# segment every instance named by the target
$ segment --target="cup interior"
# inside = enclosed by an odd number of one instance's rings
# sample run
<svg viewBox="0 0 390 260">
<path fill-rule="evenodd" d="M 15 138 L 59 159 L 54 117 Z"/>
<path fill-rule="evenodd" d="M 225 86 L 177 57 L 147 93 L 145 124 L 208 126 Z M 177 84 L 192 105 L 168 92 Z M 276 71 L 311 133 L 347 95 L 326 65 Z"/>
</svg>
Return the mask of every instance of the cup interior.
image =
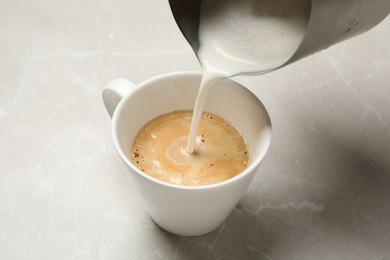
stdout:
<svg viewBox="0 0 390 260">
<path fill-rule="evenodd" d="M 131 161 L 131 148 L 134 140 L 138 132 L 147 122 L 160 115 L 179 110 L 193 110 L 201 80 L 202 74 L 199 72 L 178 72 L 174 73 L 161 75 L 148 80 L 142 83 L 120 102 L 114 114 L 113 121 L 113 130 L 114 142 L 123 160 L 132 168 L 139 173 L 146 176 Z M 238 129 L 241 133 L 247 143 L 250 156 L 250 164 L 247 170 L 254 167 L 259 164 L 265 155 L 270 145 L 271 139 L 271 124 L 269 116 L 263 105 L 257 97 L 243 86 L 229 79 L 218 81 L 210 90 L 207 97 L 204 111 L 212 113 L 222 117 Z"/>
</svg>

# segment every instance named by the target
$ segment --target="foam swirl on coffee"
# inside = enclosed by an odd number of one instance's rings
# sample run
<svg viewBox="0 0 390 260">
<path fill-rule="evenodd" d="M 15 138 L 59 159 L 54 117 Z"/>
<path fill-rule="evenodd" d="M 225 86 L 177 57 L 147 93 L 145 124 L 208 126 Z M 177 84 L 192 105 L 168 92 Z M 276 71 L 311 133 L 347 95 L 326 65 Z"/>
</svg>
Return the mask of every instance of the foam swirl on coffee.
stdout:
<svg viewBox="0 0 390 260">
<path fill-rule="evenodd" d="M 196 138 L 196 148 L 194 152 L 190 154 L 186 152 L 186 146 L 192 115 L 192 111 L 176 111 L 161 116 L 154 119 L 145 125 L 139 132 L 132 147 L 132 161 L 136 166 L 149 175 L 159 180 L 179 185 L 192 186 L 206 185 L 221 182 L 231 178 L 240 173 L 247 168 L 249 157 L 246 144 L 243 138 L 237 129 L 220 117 L 209 113 L 203 113 L 198 130 L 198 134 Z"/>
</svg>

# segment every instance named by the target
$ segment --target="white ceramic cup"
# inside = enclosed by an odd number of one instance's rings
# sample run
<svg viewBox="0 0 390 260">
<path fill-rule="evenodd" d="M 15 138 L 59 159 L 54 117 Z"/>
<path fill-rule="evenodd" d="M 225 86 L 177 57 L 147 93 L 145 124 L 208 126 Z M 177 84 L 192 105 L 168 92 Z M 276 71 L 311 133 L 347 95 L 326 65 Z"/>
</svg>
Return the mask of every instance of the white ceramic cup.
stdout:
<svg viewBox="0 0 390 260">
<path fill-rule="evenodd" d="M 180 186 L 160 181 L 146 174 L 137 168 L 130 160 L 132 143 L 139 130 L 149 121 L 158 116 L 172 111 L 193 109 L 202 76 L 201 72 L 175 72 L 154 77 L 136 85 L 125 79 L 117 79 L 108 84 L 103 91 L 103 98 L 106 108 L 112 119 L 112 133 L 115 146 L 134 187 L 138 192 L 147 212 L 160 227 L 172 233 L 187 236 L 201 235 L 211 231 L 218 227 L 228 216 L 245 193 L 268 149 L 271 141 L 271 125 L 269 116 L 264 106 L 257 97 L 241 85 L 231 80 L 227 79 L 218 82 L 210 89 L 205 106 L 205 111 L 221 116 L 233 125 L 240 131 L 247 143 L 250 156 L 250 163 L 248 168 L 237 176 L 220 183 L 204 186 Z"/>
</svg>

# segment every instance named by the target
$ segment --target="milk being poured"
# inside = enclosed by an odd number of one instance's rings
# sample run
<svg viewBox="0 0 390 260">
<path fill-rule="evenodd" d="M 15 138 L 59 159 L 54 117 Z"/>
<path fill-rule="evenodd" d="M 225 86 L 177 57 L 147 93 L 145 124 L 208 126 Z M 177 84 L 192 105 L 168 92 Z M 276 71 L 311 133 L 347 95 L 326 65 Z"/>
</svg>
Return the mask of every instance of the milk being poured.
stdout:
<svg viewBox="0 0 390 260">
<path fill-rule="evenodd" d="M 305 33 L 309 17 L 311 0 L 203 0 L 200 14 L 199 37 L 200 47 L 198 53 L 198 57 L 203 68 L 203 76 L 195 106 L 186 151 L 191 154 L 194 150 L 197 128 L 202 113 L 208 90 L 216 81 L 241 74 L 249 74 L 253 73 L 260 74 L 269 72 L 284 64 L 294 53 L 299 46 Z"/>
</svg>

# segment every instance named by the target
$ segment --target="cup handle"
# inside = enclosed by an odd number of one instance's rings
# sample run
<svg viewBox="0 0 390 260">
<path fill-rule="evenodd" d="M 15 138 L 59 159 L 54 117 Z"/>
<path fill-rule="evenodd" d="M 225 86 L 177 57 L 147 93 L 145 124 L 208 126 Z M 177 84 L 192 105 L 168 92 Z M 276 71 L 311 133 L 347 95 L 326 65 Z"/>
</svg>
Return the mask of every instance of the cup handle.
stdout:
<svg viewBox="0 0 390 260">
<path fill-rule="evenodd" d="M 107 111 L 110 117 L 112 118 L 114 112 L 117 106 L 123 97 L 127 95 L 130 91 L 136 87 L 136 85 L 128 80 L 123 78 L 119 78 L 114 80 L 107 84 L 103 90 L 102 95 L 103 101 Z"/>
</svg>

